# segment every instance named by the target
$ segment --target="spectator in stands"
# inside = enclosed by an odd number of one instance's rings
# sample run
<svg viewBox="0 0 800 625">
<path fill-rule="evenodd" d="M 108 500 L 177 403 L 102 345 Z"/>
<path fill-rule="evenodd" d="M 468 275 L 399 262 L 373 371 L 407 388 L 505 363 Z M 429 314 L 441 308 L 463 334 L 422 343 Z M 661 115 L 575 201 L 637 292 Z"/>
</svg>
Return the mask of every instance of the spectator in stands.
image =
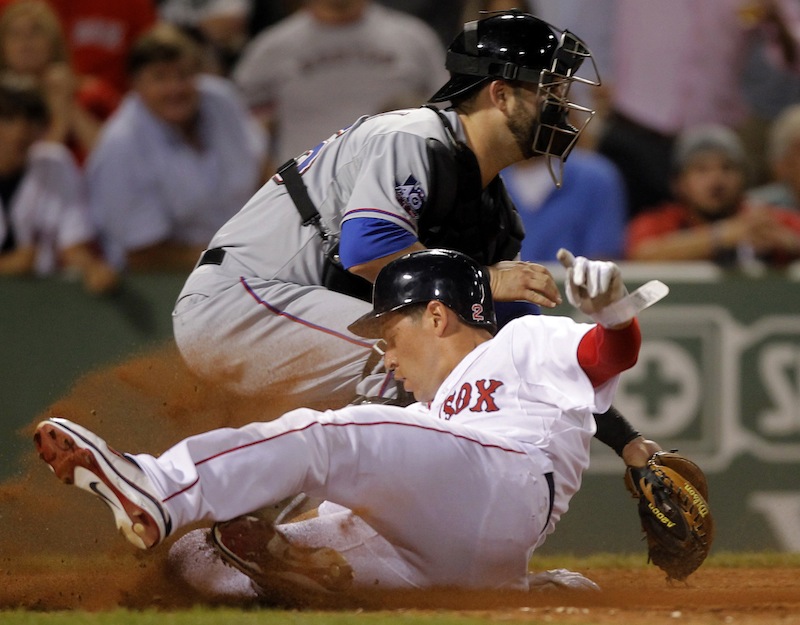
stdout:
<svg viewBox="0 0 800 625">
<path fill-rule="evenodd" d="M 417 94 L 421 105 L 449 77 L 444 67 L 444 49 L 433 30 L 420 20 L 404 13 L 391 10 L 369 0 L 306 0 L 303 8 L 266 30 L 249 43 L 233 73 L 234 80 L 240 86 L 248 104 L 275 139 L 272 154 L 273 165 L 279 165 L 287 159 L 298 155 L 363 114 L 386 110 L 386 103 L 403 94 Z"/>
<path fill-rule="evenodd" d="M 466 12 L 469 4 L 468 0 L 438 0 L 434 2 L 427 0 L 376 0 L 382 5 L 392 9 L 408 13 L 424 21 L 437 33 L 443 46 L 448 46 L 462 29 Z M 517 2 L 516 7 L 522 9 L 521 3 Z M 477 19 L 477 15 L 468 19 Z M 538 17 L 545 18 L 537 14 Z"/>
<path fill-rule="evenodd" d="M 60 272 L 75 273 L 80 277 L 86 289 L 93 293 L 105 293 L 113 290 L 118 284 L 118 275 L 96 251 L 95 233 L 90 221 L 82 175 L 69 151 L 60 143 L 44 140 L 49 118 L 45 99 L 35 84 L 20 77 L 5 77 L 0 80 L 0 209 L 0 275 L 50 275 Z"/>
<path fill-rule="evenodd" d="M 130 69 L 133 89 L 107 123 L 87 165 L 91 210 L 102 232 L 109 256 L 116 265 L 138 270 L 190 270 L 214 233 L 251 197 L 259 185 L 265 145 L 264 135 L 243 104 L 231 82 L 221 77 L 198 74 L 198 49 L 192 40 L 173 26 L 161 23 L 142 37 L 131 50 Z"/>
<path fill-rule="evenodd" d="M 769 134 L 767 153 L 773 176 L 773 182 L 751 189 L 747 196 L 749 201 L 755 204 L 765 204 L 800 211 L 800 103 L 786 108 L 776 119 Z"/>
<path fill-rule="evenodd" d="M 126 93 L 129 87 L 126 71 L 126 61 L 129 50 L 138 37 L 154 25 L 157 17 L 154 0 L 48 0 L 60 17 L 63 25 L 73 66 L 78 74 L 98 77 L 115 88 L 120 95 Z"/>
<path fill-rule="evenodd" d="M 229 74 L 239 57 L 244 46 L 249 39 L 249 21 L 255 0 L 164 0 L 158 4 L 158 12 L 161 19 L 179 27 L 197 40 L 203 47 L 209 71 L 225 76 Z"/>
<path fill-rule="evenodd" d="M 253 38 L 263 30 L 272 25 L 287 17 L 302 5 L 303 0 L 273 0 L 266 2 L 258 0 L 253 2 L 248 25 L 249 38 Z"/>
<path fill-rule="evenodd" d="M 744 200 L 747 180 L 745 151 L 735 132 L 726 127 L 715 125 L 692 127 L 680 135 L 675 146 L 673 189 L 677 201 L 640 214 L 629 223 L 627 234 L 627 257 L 632 260 L 662 261 L 711 260 L 728 267 L 739 266 L 747 267 L 754 263 L 779 266 L 800 257 L 800 213 L 774 207 L 748 205 Z"/>
<path fill-rule="evenodd" d="M 50 114 L 49 140 L 66 143 L 81 165 L 94 144 L 102 124 L 118 105 L 119 99 L 115 90 L 100 79 L 88 76 L 76 76 L 69 63 L 66 43 L 58 17 L 44 0 L 14 0 L 0 16 L 0 73 L 28 77 L 36 81 L 45 96 Z"/>
<path fill-rule="evenodd" d="M 521 259 L 533 262 L 554 262 L 559 248 L 565 247 L 577 255 L 600 259 L 618 259 L 623 257 L 627 209 L 624 183 L 616 166 L 603 156 L 588 150 L 577 148 L 570 155 L 564 167 L 563 184 L 561 188 L 555 188 L 546 164 L 535 160 L 525 161 L 504 170 L 502 174 L 507 190 L 517 208 L 524 223 L 526 235 L 522 243 Z"/>
<path fill-rule="evenodd" d="M 610 91 L 611 109 L 597 148 L 620 167 L 628 187 L 631 216 L 670 197 L 670 155 L 676 135 L 684 129 L 707 123 L 723 124 L 738 130 L 748 117 L 742 79 L 750 47 L 764 42 L 757 35 L 762 32 L 772 45 L 771 61 L 797 69 L 800 4 L 795 0 L 776 0 L 745 2 L 730 0 L 698 3 L 692 0 L 616 0 L 612 14 L 614 39 L 610 67 L 601 74 Z"/>
</svg>

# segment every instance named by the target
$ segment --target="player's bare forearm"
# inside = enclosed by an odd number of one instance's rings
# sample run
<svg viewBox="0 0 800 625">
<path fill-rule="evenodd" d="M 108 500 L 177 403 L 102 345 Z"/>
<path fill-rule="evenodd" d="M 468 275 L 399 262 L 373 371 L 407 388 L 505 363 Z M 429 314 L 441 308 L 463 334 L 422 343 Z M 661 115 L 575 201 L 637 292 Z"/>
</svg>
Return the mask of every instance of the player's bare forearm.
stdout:
<svg viewBox="0 0 800 625">
<path fill-rule="evenodd" d="M 350 267 L 348 271 L 365 279 L 373 284 L 381 269 L 387 264 L 393 260 L 411 252 L 426 249 L 421 243 L 417 242 L 410 246 L 393 254 L 392 254 Z"/>
<path fill-rule="evenodd" d="M 549 308 L 553 308 L 563 302 L 557 285 L 549 270 L 544 265 L 522 261 L 502 261 L 489 267 L 490 282 L 493 298 L 497 301 L 526 301 Z"/>
</svg>

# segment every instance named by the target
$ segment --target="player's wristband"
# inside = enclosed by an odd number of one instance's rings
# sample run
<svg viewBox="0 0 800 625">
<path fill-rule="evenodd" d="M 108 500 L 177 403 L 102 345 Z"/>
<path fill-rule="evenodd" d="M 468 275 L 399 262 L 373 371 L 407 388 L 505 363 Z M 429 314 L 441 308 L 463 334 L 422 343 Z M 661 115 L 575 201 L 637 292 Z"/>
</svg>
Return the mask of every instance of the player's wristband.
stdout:
<svg viewBox="0 0 800 625">
<path fill-rule="evenodd" d="M 627 419 L 612 406 L 604 413 L 594 415 L 597 426 L 595 436 L 598 440 L 612 448 L 616 452 L 618 456 L 622 457 L 622 452 L 625 446 L 631 441 L 641 435 L 638 431 L 634 429 Z"/>
</svg>

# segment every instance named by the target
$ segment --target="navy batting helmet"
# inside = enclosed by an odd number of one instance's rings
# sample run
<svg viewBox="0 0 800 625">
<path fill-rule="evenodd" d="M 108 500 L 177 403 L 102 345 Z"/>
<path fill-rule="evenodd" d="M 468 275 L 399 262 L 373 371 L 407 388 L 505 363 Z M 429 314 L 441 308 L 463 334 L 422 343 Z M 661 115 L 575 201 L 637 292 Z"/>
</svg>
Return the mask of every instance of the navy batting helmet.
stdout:
<svg viewBox="0 0 800 625">
<path fill-rule="evenodd" d="M 487 329 L 494 334 L 497 328 L 489 281 L 488 272 L 469 257 L 459 252 L 439 249 L 416 251 L 403 256 L 386 265 L 377 276 L 373 289 L 373 310 L 361 317 L 349 326 L 349 330 L 357 335 L 369 338 L 381 338 L 380 317 L 390 312 L 396 311 L 410 305 L 432 301 L 440 301 L 454 311 L 465 323 Z"/>
</svg>

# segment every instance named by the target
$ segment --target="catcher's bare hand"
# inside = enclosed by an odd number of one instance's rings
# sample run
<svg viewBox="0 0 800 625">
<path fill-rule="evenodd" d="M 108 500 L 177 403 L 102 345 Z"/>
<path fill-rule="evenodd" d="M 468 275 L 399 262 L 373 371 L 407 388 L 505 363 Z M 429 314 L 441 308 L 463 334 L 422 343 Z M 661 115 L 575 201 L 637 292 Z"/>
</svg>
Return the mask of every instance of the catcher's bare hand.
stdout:
<svg viewBox="0 0 800 625">
<path fill-rule="evenodd" d="M 497 301 L 527 301 L 550 309 L 563 302 L 557 284 L 548 269 L 542 265 L 523 261 L 502 261 L 489 267 L 490 282 L 493 298 Z"/>
</svg>

